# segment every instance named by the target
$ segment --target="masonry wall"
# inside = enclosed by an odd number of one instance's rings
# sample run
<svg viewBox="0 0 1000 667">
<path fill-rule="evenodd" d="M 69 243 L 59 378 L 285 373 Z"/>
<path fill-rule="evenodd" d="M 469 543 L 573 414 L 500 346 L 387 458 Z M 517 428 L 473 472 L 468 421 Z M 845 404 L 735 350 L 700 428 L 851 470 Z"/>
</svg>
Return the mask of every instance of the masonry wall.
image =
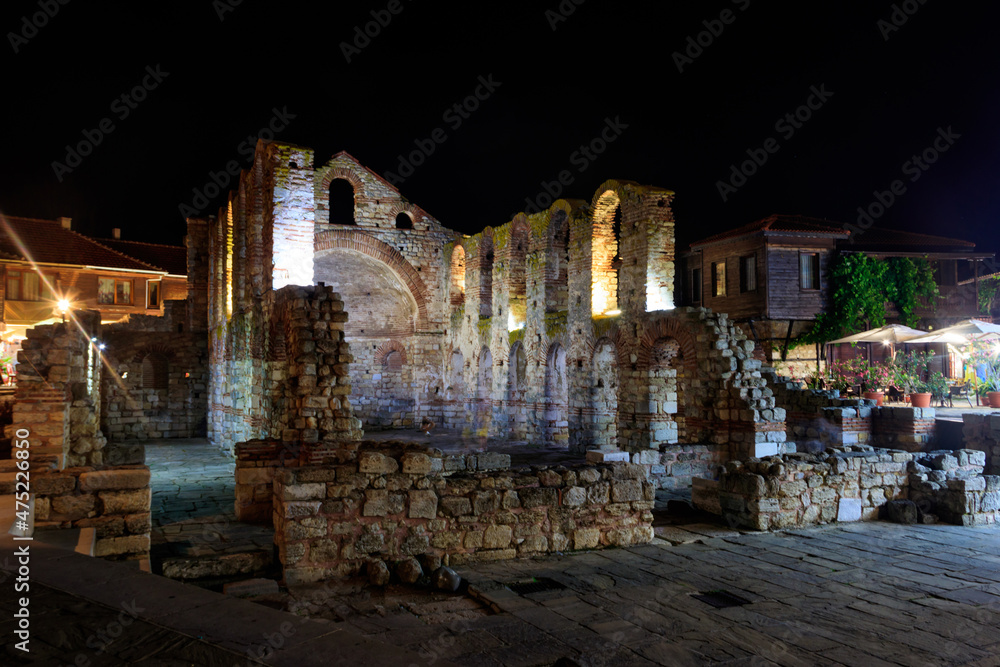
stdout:
<svg viewBox="0 0 1000 667">
<path fill-rule="evenodd" d="M 938 519 L 961 525 L 982 525 L 994 523 L 1000 516 L 1000 477 L 982 477 L 985 460 L 984 453 L 969 450 L 917 453 L 894 450 L 877 450 L 866 446 L 857 445 L 832 449 L 819 455 L 803 453 L 729 462 L 717 482 L 703 481 L 695 485 L 694 501 L 697 507 L 725 516 L 731 525 L 758 530 L 771 530 L 839 521 L 877 520 L 888 501 L 905 499 L 919 501 L 922 515 L 929 515 L 928 523 Z"/>
<path fill-rule="evenodd" d="M 985 464 L 986 472 L 992 475 L 1000 475 L 1000 412 L 994 412 L 990 414 L 963 414 L 963 432 L 966 448 L 980 451 L 986 454 Z"/>
<path fill-rule="evenodd" d="M 57 468 L 101 464 L 106 440 L 99 427 L 101 398 L 100 387 L 101 359 L 96 338 L 100 335 L 100 314 L 95 311 L 73 311 L 70 322 L 30 328 L 18 354 L 19 369 L 11 425 L 5 428 L 9 438 L 21 428 L 31 433 L 31 460 L 38 465 L 51 464 Z"/>
<path fill-rule="evenodd" d="M 534 467 L 508 471 L 509 458 L 495 453 L 443 458 L 420 448 L 361 450 L 356 459 L 325 467 L 284 468 L 277 471 L 274 484 L 274 501 L 276 538 L 287 584 L 299 583 L 355 574 L 370 560 L 397 561 L 410 556 L 430 556 L 451 565 L 606 546 L 626 546 L 651 541 L 653 488 L 641 467 L 624 464 L 597 465 L 562 468 Z"/>
</svg>

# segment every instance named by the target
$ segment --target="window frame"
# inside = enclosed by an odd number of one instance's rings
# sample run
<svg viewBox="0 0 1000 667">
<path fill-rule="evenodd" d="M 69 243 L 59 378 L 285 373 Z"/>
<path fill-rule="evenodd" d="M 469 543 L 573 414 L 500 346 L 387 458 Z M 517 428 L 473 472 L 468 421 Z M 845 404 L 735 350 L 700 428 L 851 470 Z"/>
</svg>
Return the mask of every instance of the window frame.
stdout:
<svg viewBox="0 0 1000 667">
<path fill-rule="evenodd" d="M 726 261 L 711 262 L 712 276 L 712 297 L 726 297 L 728 294 L 728 275 Z M 720 283 L 721 276 L 721 285 Z"/>
<path fill-rule="evenodd" d="M 690 274 L 691 289 L 690 296 L 693 304 L 702 302 L 703 294 L 703 286 L 702 267 L 693 267 Z"/>
<path fill-rule="evenodd" d="M 759 286 L 757 267 L 757 256 L 754 252 L 753 254 L 745 255 L 740 257 L 740 291 L 742 294 L 758 292 Z M 753 269 L 752 282 L 752 286 L 749 285 L 748 274 L 747 269 L 751 265 Z"/>
<path fill-rule="evenodd" d="M 798 271 L 799 275 L 800 291 L 815 292 L 820 291 L 822 287 L 821 280 L 821 272 L 820 253 L 815 251 L 799 251 L 799 262 Z M 807 257 L 812 258 L 812 263 L 810 276 L 815 283 L 813 287 L 808 287 L 803 284 L 803 260 Z"/>
<path fill-rule="evenodd" d="M 43 273 L 36 271 L 18 268 L 6 270 L 4 286 L 4 299 L 11 301 L 38 302 L 55 300 Z M 11 283 L 16 284 L 16 296 L 11 296 Z M 31 291 L 33 295 L 29 299 L 29 282 L 33 283 Z"/>
<path fill-rule="evenodd" d="M 162 280 L 158 279 L 147 280 L 146 301 L 146 309 L 160 309 L 162 302 Z M 155 285 L 156 297 L 156 303 L 152 304 L 150 296 Z"/>
<path fill-rule="evenodd" d="M 126 279 L 119 278 L 112 276 L 98 276 L 97 304 L 107 306 L 130 306 L 134 304 L 135 299 L 134 280 L 130 278 Z M 113 281 L 112 301 L 103 301 L 101 294 L 101 281 L 108 280 Z M 119 286 L 128 283 L 129 300 L 127 302 L 119 300 Z"/>
</svg>

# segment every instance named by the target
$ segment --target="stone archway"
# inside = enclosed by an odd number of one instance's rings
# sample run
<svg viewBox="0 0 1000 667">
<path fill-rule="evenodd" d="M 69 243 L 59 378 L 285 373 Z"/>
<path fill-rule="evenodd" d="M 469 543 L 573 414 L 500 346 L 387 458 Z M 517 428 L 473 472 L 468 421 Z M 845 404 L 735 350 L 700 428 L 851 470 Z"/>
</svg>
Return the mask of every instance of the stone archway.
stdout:
<svg viewBox="0 0 1000 667">
<path fill-rule="evenodd" d="M 567 446 L 569 441 L 568 422 L 569 399 L 568 394 L 566 351 L 564 346 L 559 343 L 553 343 L 546 358 L 544 396 L 544 435 L 546 442 L 554 443 Z"/>
</svg>

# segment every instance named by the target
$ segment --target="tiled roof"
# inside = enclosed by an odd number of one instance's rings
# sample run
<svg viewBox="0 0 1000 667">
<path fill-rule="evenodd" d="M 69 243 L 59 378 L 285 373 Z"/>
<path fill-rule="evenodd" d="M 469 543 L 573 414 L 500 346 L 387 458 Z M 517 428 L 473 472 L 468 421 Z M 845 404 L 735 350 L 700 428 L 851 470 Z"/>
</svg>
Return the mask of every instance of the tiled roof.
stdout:
<svg viewBox="0 0 1000 667">
<path fill-rule="evenodd" d="M 885 250 L 918 250 L 931 251 L 935 249 L 971 250 L 975 248 L 975 243 L 964 240 L 912 232 L 873 227 L 867 230 L 853 234 L 849 245 L 856 249 L 879 248 Z"/>
<path fill-rule="evenodd" d="M 165 270 L 170 274 L 183 276 L 187 274 L 187 249 L 182 246 L 175 246 L 117 239 L 97 239 L 98 242 L 112 249 L 139 260 Z"/>
<path fill-rule="evenodd" d="M 797 215 L 772 215 L 744 226 L 723 232 L 691 244 L 692 247 L 709 244 L 755 234 L 770 232 L 840 237 L 847 238 L 848 234 L 840 225 L 823 220 Z"/>
<path fill-rule="evenodd" d="M 0 255 L 37 262 L 81 266 L 93 266 L 124 270 L 155 271 L 162 269 L 126 255 L 78 233 L 64 228 L 56 221 L 4 216 L 0 216 Z"/>
</svg>

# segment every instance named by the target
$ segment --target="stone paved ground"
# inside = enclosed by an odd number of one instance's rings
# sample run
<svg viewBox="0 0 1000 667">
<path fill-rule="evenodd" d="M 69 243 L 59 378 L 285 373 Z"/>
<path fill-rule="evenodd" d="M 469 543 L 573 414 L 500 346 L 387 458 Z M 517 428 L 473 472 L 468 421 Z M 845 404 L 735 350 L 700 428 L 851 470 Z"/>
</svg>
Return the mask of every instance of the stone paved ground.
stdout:
<svg viewBox="0 0 1000 667">
<path fill-rule="evenodd" d="M 533 560 L 484 564 L 460 570 L 480 598 L 499 612 L 425 627 L 404 613 L 347 621 L 369 636 L 419 651 L 428 665 L 443 657 L 463 665 L 548 665 L 567 658 L 566 665 L 909 665 L 1000 665 L 1000 528 L 973 529 L 949 526 L 906 526 L 877 522 L 812 528 L 777 534 L 741 534 L 710 527 L 700 532 L 727 535 L 674 546 L 659 538 L 651 545 Z M 566 586 L 562 589 L 519 596 L 502 584 L 546 577 Z M 694 593 L 724 590 L 750 601 L 742 606 L 717 609 L 693 597 Z"/>
<path fill-rule="evenodd" d="M 470 595 L 433 594 L 395 585 L 384 591 L 365 590 L 354 582 L 322 589 L 318 603 L 302 604 L 311 594 L 307 589 L 259 599 L 261 603 L 323 618 L 375 640 L 416 651 L 425 666 L 448 660 L 463 665 L 600 665 L 1000 665 L 1000 527 L 902 526 L 886 523 L 844 524 L 771 534 L 739 532 L 695 518 L 699 523 L 679 526 L 673 521 L 657 522 L 655 543 L 637 547 L 471 566 L 460 571 L 471 584 Z M 232 520 L 232 465 L 202 442 L 150 446 L 147 450 L 154 476 L 154 531 L 173 548 L 222 553 L 259 546 L 264 537 L 239 537 L 244 528 Z M 749 604 L 719 610 L 691 596 L 697 592 L 724 590 L 748 600 Z M 520 596 L 503 584 L 548 577 L 566 588 Z M 195 537 L 207 524 L 221 528 L 216 546 L 201 544 Z"/>
<path fill-rule="evenodd" d="M 145 444 L 146 462 L 151 471 L 152 513 L 151 549 L 153 570 L 179 578 L 215 576 L 264 570 L 270 564 L 273 550 L 273 529 L 236 522 L 234 506 L 235 492 L 234 461 L 202 439 L 164 441 Z M 214 564 L 198 562 L 207 559 L 214 560 Z"/>
</svg>

